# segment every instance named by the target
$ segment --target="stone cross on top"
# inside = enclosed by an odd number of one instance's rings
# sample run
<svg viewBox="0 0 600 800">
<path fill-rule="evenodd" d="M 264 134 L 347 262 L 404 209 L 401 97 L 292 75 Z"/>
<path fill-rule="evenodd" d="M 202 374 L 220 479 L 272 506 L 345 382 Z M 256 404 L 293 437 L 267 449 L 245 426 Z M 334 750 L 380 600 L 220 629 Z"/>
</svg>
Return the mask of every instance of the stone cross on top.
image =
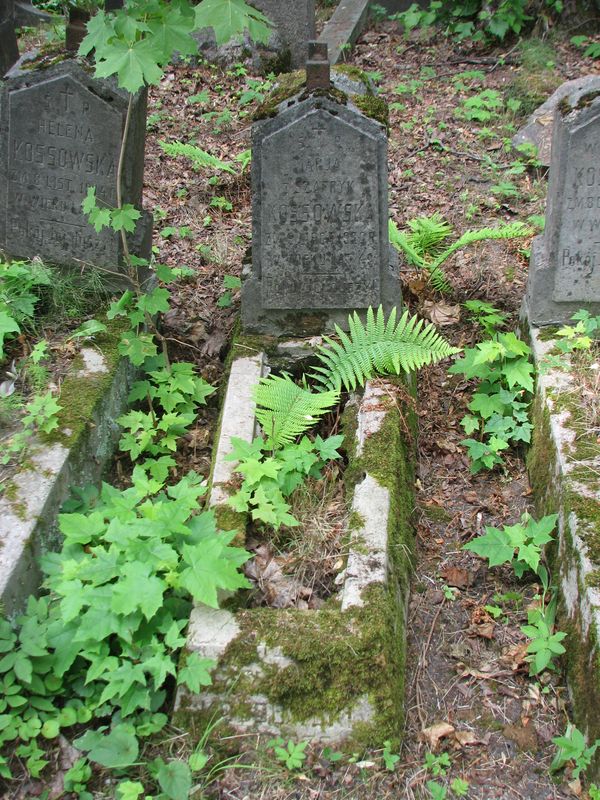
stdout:
<svg viewBox="0 0 600 800">
<path fill-rule="evenodd" d="M 308 42 L 308 59 L 306 63 L 306 86 L 308 93 L 320 89 L 329 89 L 331 84 L 330 73 L 330 64 L 328 58 L 328 48 L 327 43 L 315 41 Z"/>
</svg>

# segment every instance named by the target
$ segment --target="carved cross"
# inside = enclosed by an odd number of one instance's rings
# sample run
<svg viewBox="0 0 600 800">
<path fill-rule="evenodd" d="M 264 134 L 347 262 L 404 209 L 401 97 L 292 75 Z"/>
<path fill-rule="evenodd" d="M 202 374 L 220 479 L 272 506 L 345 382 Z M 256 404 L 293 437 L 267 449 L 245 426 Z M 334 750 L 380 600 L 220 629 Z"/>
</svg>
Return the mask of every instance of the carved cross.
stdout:
<svg viewBox="0 0 600 800">
<path fill-rule="evenodd" d="M 307 91 L 310 92 L 320 89 L 329 89 L 331 85 L 330 72 L 330 64 L 328 58 L 328 47 L 326 43 L 311 40 L 308 44 L 308 59 L 306 63 Z"/>
</svg>

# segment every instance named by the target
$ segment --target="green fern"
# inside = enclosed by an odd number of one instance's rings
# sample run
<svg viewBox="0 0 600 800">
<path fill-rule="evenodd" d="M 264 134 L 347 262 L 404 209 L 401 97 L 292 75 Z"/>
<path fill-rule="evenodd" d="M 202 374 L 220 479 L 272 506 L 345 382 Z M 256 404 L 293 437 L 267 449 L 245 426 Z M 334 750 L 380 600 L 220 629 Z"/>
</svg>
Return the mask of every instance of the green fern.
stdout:
<svg viewBox="0 0 600 800">
<path fill-rule="evenodd" d="M 389 219 L 389 238 L 391 243 L 399 252 L 403 252 L 410 263 L 429 272 L 429 279 L 434 289 L 442 293 L 448 292 L 451 288 L 446 276 L 441 268 L 442 263 L 458 250 L 478 241 L 496 239 L 507 239 L 528 236 L 534 233 L 532 229 L 519 221 L 497 228 L 485 228 L 475 231 L 467 231 L 448 247 L 440 252 L 441 244 L 451 233 L 453 228 L 436 212 L 429 217 L 414 218 L 408 222 L 411 233 L 399 231 L 393 220 Z"/>
<path fill-rule="evenodd" d="M 269 445 L 275 449 L 291 442 L 298 436 L 316 424 L 320 417 L 339 402 L 339 392 L 336 388 L 316 393 L 294 383 L 289 374 L 285 373 L 280 376 L 271 375 L 261 379 L 253 394 L 257 405 L 256 416 L 267 438 Z"/>
<path fill-rule="evenodd" d="M 237 173 L 232 165 L 217 158 L 209 153 L 194 145 L 180 142 L 173 142 L 171 143 L 159 140 L 159 145 L 166 154 L 173 157 L 183 156 L 190 160 L 195 170 L 206 168 L 223 171 L 233 174 Z"/>
<path fill-rule="evenodd" d="M 441 337 L 431 323 L 424 326 L 424 321 L 410 316 L 407 310 L 396 323 L 397 311 L 393 308 L 386 323 L 381 305 L 375 314 L 369 307 L 365 326 L 355 311 L 349 318 L 349 336 L 336 326 L 336 331 L 341 343 L 325 337 L 326 345 L 320 347 L 316 355 L 325 366 L 316 367 L 313 376 L 325 390 L 339 390 L 342 386 L 349 391 L 364 383 L 375 374 L 398 374 L 402 371 L 409 372 L 424 365 L 434 363 L 459 351 Z"/>
</svg>

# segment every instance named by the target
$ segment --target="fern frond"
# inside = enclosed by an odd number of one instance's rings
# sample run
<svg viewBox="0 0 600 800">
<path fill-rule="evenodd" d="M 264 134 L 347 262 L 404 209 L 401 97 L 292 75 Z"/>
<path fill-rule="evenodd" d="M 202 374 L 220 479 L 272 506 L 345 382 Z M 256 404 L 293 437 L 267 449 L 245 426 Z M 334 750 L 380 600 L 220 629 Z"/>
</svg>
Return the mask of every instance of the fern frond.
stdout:
<svg viewBox="0 0 600 800">
<path fill-rule="evenodd" d="M 229 163 L 225 162 L 196 146 L 188 143 L 176 142 L 171 143 L 159 140 L 159 144 L 163 151 L 168 155 L 174 157 L 182 156 L 188 158 L 192 163 L 194 169 L 209 168 L 215 170 L 219 170 L 234 174 L 237 172 Z"/>
<path fill-rule="evenodd" d="M 406 311 L 396 324 L 396 309 L 391 310 L 387 324 L 381 305 L 375 314 L 372 308 L 368 308 L 366 321 L 364 325 L 355 311 L 349 318 L 350 336 L 346 335 L 336 325 L 336 332 L 342 343 L 325 336 L 326 344 L 320 347 L 316 354 L 323 366 L 316 366 L 313 376 L 325 390 L 355 389 L 357 385 L 362 385 L 375 374 L 398 374 L 402 371 L 409 372 L 427 364 L 432 364 L 459 351 L 440 336 L 432 324 L 426 324 Z"/>
<path fill-rule="evenodd" d="M 430 269 L 437 269 L 439 265 L 455 252 L 472 243 L 484 240 L 501 239 L 508 239 L 528 236 L 533 233 L 533 229 L 520 222 L 515 222 L 496 228 L 484 228 L 479 230 L 466 232 L 431 263 Z"/>
<path fill-rule="evenodd" d="M 412 244 L 410 238 L 403 232 L 399 230 L 395 222 L 390 217 L 388 225 L 389 241 L 395 248 L 399 252 L 403 253 L 406 257 L 409 263 L 420 268 L 424 268 L 424 263 L 422 257 Z"/>
<path fill-rule="evenodd" d="M 443 219 L 439 212 L 434 212 L 432 215 L 414 218 L 408 221 L 408 225 L 411 231 L 409 236 L 411 244 L 424 260 L 428 257 L 436 255 L 439 251 L 442 243 L 453 231 L 452 226 Z"/>
<path fill-rule="evenodd" d="M 276 448 L 292 442 L 299 435 L 316 424 L 319 418 L 339 402 L 339 391 L 334 388 L 327 391 L 315 393 L 294 383 L 287 372 L 280 376 L 272 375 L 262 378 L 254 393 L 256 404 L 256 417 L 261 425 L 271 447 Z"/>
<path fill-rule="evenodd" d="M 409 227 L 413 227 L 413 234 L 408 235 L 398 229 L 393 220 L 389 219 L 389 236 L 390 242 L 398 251 L 403 253 L 409 263 L 419 268 L 431 272 L 429 278 L 434 289 L 443 293 L 450 291 L 450 285 L 444 273 L 438 266 L 432 268 L 430 263 L 426 258 L 428 250 L 439 250 L 439 243 L 448 236 L 452 229 L 440 217 L 436 221 L 437 212 L 431 217 L 416 218 L 408 222 Z M 428 222 L 433 222 L 432 226 L 428 226 Z"/>
</svg>

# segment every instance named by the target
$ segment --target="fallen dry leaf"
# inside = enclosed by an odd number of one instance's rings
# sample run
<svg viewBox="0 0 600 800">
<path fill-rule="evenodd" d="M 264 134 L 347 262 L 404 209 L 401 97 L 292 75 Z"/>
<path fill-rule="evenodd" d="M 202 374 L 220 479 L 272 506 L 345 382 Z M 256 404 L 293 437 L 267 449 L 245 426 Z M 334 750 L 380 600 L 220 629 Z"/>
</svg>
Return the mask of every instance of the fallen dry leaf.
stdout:
<svg viewBox="0 0 600 800">
<path fill-rule="evenodd" d="M 481 743 L 481 742 L 472 731 L 465 730 L 463 731 L 455 731 L 454 738 L 461 748 L 469 745 L 473 745 Z"/>
<path fill-rule="evenodd" d="M 448 585 L 461 589 L 463 589 L 473 585 L 476 578 L 476 573 L 470 570 L 458 567 L 450 566 L 440 570 L 440 574 L 446 581 Z"/>
<path fill-rule="evenodd" d="M 495 625 L 493 621 L 471 626 L 468 633 L 474 635 L 490 640 L 494 638 Z"/>
<path fill-rule="evenodd" d="M 455 728 L 450 724 L 446 722 L 441 722 L 425 728 L 421 731 L 421 738 L 427 741 L 432 751 L 436 750 L 440 739 L 450 736 L 455 732 Z"/>
<path fill-rule="evenodd" d="M 501 660 L 505 663 L 510 664 L 512 670 L 515 672 L 521 669 L 526 663 L 525 659 L 527 655 L 528 642 L 524 642 L 513 646 L 504 651 Z"/>
<path fill-rule="evenodd" d="M 425 301 L 423 308 L 424 315 L 430 319 L 432 323 L 439 327 L 453 325 L 459 322 L 460 318 L 460 305 L 452 305 L 442 302 Z"/>
</svg>

